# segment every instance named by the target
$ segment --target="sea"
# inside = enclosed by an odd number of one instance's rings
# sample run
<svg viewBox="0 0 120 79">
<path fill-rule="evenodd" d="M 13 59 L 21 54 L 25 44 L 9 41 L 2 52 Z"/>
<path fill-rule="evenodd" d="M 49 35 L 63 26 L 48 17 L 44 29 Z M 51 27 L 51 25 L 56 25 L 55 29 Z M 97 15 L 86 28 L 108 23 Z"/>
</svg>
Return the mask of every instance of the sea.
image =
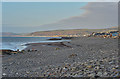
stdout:
<svg viewBox="0 0 120 79">
<path fill-rule="evenodd" d="M 8 49 L 16 51 L 17 49 L 22 50 L 26 48 L 25 44 L 32 43 L 39 43 L 52 42 L 57 42 L 68 41 L 70 40 L 46 40 L 52 38 L 54 37 L 52 37 L 0 37 L 0 50 L 3 49 Z M 55 37 L 56 38 L 62 38 L 60 37 Z M 2 40 L 2 41 L 1 42 L 1 40 Z"/>
</svg>

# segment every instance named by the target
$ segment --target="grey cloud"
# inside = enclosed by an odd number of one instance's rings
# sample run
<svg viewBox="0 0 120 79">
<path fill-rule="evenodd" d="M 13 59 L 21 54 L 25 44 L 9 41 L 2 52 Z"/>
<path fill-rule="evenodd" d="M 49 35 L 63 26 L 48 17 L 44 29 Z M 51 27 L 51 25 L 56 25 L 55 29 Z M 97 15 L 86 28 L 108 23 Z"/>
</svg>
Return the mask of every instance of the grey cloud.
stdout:
<svg viewBox="0 0 120 79">
<path fill-rule="evenodd" d="M 2 31 L 6 31 L 7 28 L 7 31 L 11 31 L 10 32 L 14 30 L 12 29 L 15 29 L 14 32 L 20 32 L 18 33 L 27 32 L 33 32 L 38 31 L 51 30 L 66 29 L 82 29 L 86 28 L 91 29 L 107 28 L 115 26 L 118 26 L 118 3 L 116 2 L 117 3 L 113 2 L 92 2 L 92 3 L 90 2 L 89 4 L 84 7 L 80 9 L 84 9 L 85 11 L 82 15 L 78 16 L 73 16 L 59 21 L 55 23 L 48 24 L 34 27 L 35 26 L 31 27 L 15 27 L 5 26 L 5 28 L 3 24 L 3 28 Z"/>
<path fill-rule="evenodd" d="M 80 9 L 84 9 L 85 10 L 85 14 L 84 12 L 81 16 L 75 16 L 65 19 L 62 20 L 58 22 L 50 24 L 48 24 L 40 26 L 41 28 L 41 30 L 46 30 L 47 27 L 49 30 L 62 29 L 82 29 L 87 28 L 92 29 L 107 28 L 115 26 L 119 25 L 118 24 L 118 6 L 117 2 L 94 2 L 92 3 L 88 3 L 88 5 Z"/>
</svg>

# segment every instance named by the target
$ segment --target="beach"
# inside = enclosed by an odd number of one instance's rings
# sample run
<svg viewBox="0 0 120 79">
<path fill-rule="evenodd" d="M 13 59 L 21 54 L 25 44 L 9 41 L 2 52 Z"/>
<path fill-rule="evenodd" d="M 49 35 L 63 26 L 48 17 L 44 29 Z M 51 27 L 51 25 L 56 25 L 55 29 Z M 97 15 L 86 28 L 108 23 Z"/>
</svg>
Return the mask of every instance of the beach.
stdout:
<svg viewBox="0 0 120 79">
<path fill-rule="evenodd" d="M 9 55 L 2 57 L 2 63 L 3 63 L 2 67 L 3 73 L 3 77 L 96 77 L 94 78 L 101 77 L 118 77 L 119 73 L 118 66 L 118 39 L 94 37 L 78 37 L 80 38 L 75 38 L 71 39 L 71 41 L 60 42 L 40 43 L 32 43 L 26 44 L 27 48 L 25 48 L 23 53 L 20 53 Z"/>
</svg>

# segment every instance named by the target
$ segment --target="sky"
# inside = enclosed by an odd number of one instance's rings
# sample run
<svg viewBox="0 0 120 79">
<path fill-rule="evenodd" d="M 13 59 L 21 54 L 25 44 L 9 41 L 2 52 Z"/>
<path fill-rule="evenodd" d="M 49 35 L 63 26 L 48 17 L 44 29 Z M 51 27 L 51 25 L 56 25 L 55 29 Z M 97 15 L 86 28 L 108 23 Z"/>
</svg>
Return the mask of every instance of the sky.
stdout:
<svg viewBox="0 0 120 79">
<path fill-rule="evenodd" d="M 83 0 L 85 1 L 81 0 L 2 0 L 0 1 L 7 2 L 119 2 L 119 0 Z"/>
<path fill-rule="evenodd" d="M 5 32 L 24 33 L 28 33 L 38 31 L 54 30 L 65 29 L 85 29 L 83 28 L 92 29 L 107 28 L 115 26 L 117 26 L 118 15 L 117 8 L 118 10 L 117 3 L 113 2 L 3 2 L 2 5 L 2 31 Z"/>
</svg>

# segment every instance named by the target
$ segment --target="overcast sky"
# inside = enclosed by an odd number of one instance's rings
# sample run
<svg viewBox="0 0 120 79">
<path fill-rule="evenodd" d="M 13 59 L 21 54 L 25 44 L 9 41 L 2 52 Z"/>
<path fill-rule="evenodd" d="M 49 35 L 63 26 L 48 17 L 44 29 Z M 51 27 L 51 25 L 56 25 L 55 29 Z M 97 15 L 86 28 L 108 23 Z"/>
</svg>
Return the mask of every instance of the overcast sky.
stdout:
<svg viewBox="0 0 120 79">
<path fill-rule="evenodd" d="M 117 1 L 116 3 L 114 2 L 88 2 L 76 2 L 78 3 L 72 2 L 60 2 L 62 3 L 53 2 L 41 3 L 43 2 L 32 3 L 24 2 L 20 3 L 3 3 L 3 20 L 2 18 L 3 24 L 3 32 L 9 32 L 24 33 L 38 31 L 52 30 L 67 29 L 96 29 L 113 27 L 118 25 L 118 10 Z"/>
</svg>

